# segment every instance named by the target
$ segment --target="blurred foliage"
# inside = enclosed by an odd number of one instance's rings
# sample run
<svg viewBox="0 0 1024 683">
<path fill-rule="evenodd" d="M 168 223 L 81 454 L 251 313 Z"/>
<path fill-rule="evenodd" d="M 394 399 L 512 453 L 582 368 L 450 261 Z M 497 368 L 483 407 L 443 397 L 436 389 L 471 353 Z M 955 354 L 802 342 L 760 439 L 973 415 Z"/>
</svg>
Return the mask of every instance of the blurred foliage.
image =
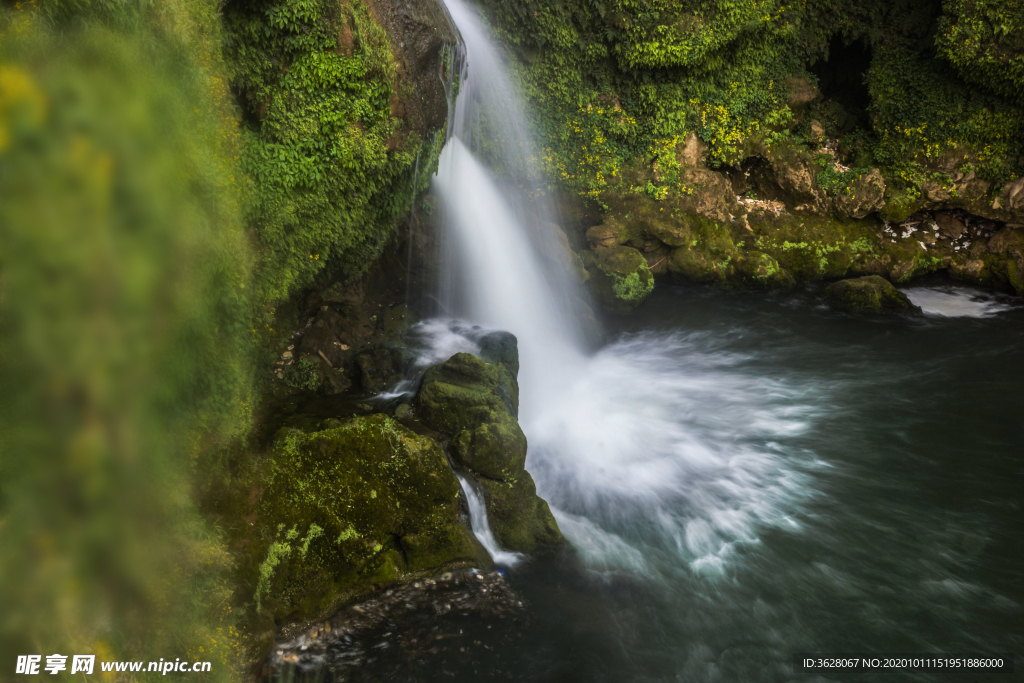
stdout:
<svg viewBox="0 0 1024 683">
<path fill-rule="evenodd" d="M 245 450 L 273 342 L 276 309 L 320 276 L 350 279 L 366 271 L 436 164 L 442 136 L 425 141 L 391 110 L 412 92 L 398 77 L 388 38 L 361 1 L 293 0 L 224 3 L 217 0 L 40 0 L 0 5 L 0 397 L 0 665 L 13 667 L 16 654 L 97 654 L 101 660 L 178 658 L 214 661 L 207 679 L 228 680 L 252 669 L 246 638 L 238 632 L 246 605 L 237 595 L 232 555 L 194 506 L 203 489 L 231 487 L 227 454 Z"/>
<path fill-rule="evenodd" d="M 216 530 L 207 528 L 189 498 L 198 455 L 249 431 L 252 363 L 250 247 L 242 225 L 246 191 L 238 171 L 237 116 L 230 101 L 219 50 L 219 28 L 214 0 L 164 0 L 144 5 L 107 2 L 85 17 L 75 14 L 86 2 L 7 7 L 0 15 L 0 605 L 0 667 L 9 675 L 17 654 L 97 654 L 100 659 L 184 659 L 213 661 L 207 680 L 230 680 L 242 664 L 243 639 L 234 631 L 230 557 Z"/>
<path fill-rule="evenodd" d="M 764 144 L 809 144 L 808 120 L 819 117 L 830 136 L 839 138 L 857 166 L 879 165 L 899 185 L 916 186 L 924 179 L 923 168 L 940 153 L 969 154 L 988 169 L 987 177 L 999 181 L 1021 173 L 1024 149 L 1024 112 L 1019 105 L 1022 80 L 1018 74 L 1022 15 L 1018 0 L 920 0 L 544 0 L 479 0 L 497 38 L 511 48 L 521 89 L 533 103 L 546 147 L 542 159 L 557 184 L 593 198 L 621 178 L 624 169 L 664 162 L 666 144 L 694 132 L 708 147 L 707 159 L 711 166 L 736 163 Z M 868 118 L 860 122 L 839 94 L 826 91 L 810 108 L 791 110 L 793 92 L 820 81 L 816 73 L 838 44 L 865 50 L 871 69 L 847 76 L 869 87 Z M 682 192 L 687 189 L 656 179 L 655 193 Z M 830 68 L 843 70 L 843 55 L 834 55 Z"/>
</svg>

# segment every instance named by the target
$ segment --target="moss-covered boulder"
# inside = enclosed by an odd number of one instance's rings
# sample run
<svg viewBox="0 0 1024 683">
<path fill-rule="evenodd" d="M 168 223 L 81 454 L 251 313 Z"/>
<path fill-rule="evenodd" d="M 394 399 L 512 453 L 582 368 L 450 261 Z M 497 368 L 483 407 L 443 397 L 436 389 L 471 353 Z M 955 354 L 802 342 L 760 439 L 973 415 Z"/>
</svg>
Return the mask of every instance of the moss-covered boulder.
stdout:
<svg viewBox="0 0 1024 683">
<path fill-rule="evenodd" d="M 562 541 L 561 533 L 547 503 L 537 495 L 535 484 L 530 474 L 525 471 L 512 481 L 496 481 L 482 477 L 478 478 L 482 490 L 492 532 L 501 546 L 515 552 L 531 553 L 544 546 L 554 546 Z"/>
<path fill-rule="evenodd" d="M 335 427 L 314 433 L 285 428 L 278 433 L 269 452 L 258 464 L 258 474 L 252 488 L 253 510 L 243 518 L 250 524 L 243 553 L 242 579 L 250 586 L 258 618 L 281 623 L 325 616 L 345 600 L 372 587 L 408 576 L 458 566 L 480 566 L 489 563 L 485 552 L 459 520 L 459 483 L 439 446 L 432 439 L 414 433 L 388 417 L 380 414 L 331 423 Z"/>
<path fill-rule="evenodd" d="M 838 309 L 858 313 L 884 313 L 893 314 L 920 313 L 921 309 L 913 304 L 908 297 L 883 278 L 875 275 L 843 280 L 829 285 L 825 290 L 825 296 L 831 306 Z"/>
<path fill-rule="evenodd" d="M 519 359 L 517 339 L 513 334 L 503 331 L 496 331 L 486 334 L 478 340 L 480 357 L 488 363 L 493 364 L 500 363 L 508 369 L 515 381 L 519 371 Z"/>
<path fill-rule="evenodd" d="M 426 372 L 415 402 L 416 413 L 426 422 L 437 429 L 452 436 L 451 449 L 453 457 L 461 464 L 474 472 L 493 479 L 503 480 L 515 478 L 525 471 L 527 440 L 515 418 L 518 410 L 518 389 L 515 378 L 503 363 L 490 364 L 470 354 L 460 353 Z"/>
<path fill-rule="evenodd" d="M 643 302 L 653 289 L 654 279 L 644 255 L 637 249 L 626 246 L 610 246 L 586 252 L 584 262 L 591 277 L 587 281 L 591 293 L 595 299 L 605 310 L 615 313 L 627 313 Z"/>
<path fill-rule="evenodd" d="M 515 377 L 510 371 L 511 357 L 518 365 L 518 354 L 508 348 L 514 336 L 494 336 L 491 350 L 495 362 L 489 363 L 469 354 L 456 354 L 447 361 L 427 371 L 415 401 L 417 415 L 430 425 L 451 436 L 450 451 L 453 458 L 480 482 L 492 530 L 501 546 L 514 551 L 529 552 L 561 542 L 562 537 L 545 501 L 538 497 L 533 480 L 525 469 L 527 441 L 514 416 L 518 408 L 518 390 Z"/>
</svg>

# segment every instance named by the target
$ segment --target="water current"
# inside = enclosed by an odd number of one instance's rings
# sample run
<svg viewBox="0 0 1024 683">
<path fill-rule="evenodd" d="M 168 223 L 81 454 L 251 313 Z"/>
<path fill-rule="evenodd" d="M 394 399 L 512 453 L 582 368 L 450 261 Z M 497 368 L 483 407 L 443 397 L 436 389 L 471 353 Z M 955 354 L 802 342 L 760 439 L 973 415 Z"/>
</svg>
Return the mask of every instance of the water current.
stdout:
<svg viewBox="0 0 1024 683">
<path fill-rule="evenodd" d="M 512 640 L 481 624 L 470 645 L 441 652 L 422 676 L 439 680 L 596 681 L 741 681 L 834 680 L 794 674 L 791 656 L 797 652 L 1021 652 L 1024 641 L 1020 531 L 1024 448 L 1024 307 L 995 296 L 935 282 L 908 292 L 926 313 L 918 319 L 872 320 L 830 312 L 813 292 L 736 294 L 662 285 L 636 313 L 612 323 L 608 342 L 595 352 L 583 348 L 573 307 L 582 294 L 555 259 L 557 220 L 532 185 L 536 155 L 528 121 L 499 55 L 471 9 L 458 0 L 445 2 L 466 42 L 466 73 L 434 186 L 444 211 L 447 281 L 438 296 L 447 312 L 468 324 L 511 331 L 520 340 L 521 425 L 529 439 L 528 467 L 575 551 L 555 559 L 513 559 L 496 546 L 477 505 L 473 528 L 500 564 L 510 565 L 507 582 L 525 599 L 530 625 Z M 446 321 L 433 321 L 436 360 L 465 347 Z M 857 680 L 939 680 L 934 673 L 886 672 Z M 499 182 L 496 168 L 519 183 Z"/>
</svg>

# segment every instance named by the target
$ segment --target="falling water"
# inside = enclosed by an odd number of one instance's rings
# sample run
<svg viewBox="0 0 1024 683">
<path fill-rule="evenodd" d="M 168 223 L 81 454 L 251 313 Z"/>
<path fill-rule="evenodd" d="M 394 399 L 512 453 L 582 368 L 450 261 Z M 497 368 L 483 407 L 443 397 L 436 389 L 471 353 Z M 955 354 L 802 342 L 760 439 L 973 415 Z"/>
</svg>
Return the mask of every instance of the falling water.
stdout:
<svg viewBox="0 0 1024 683">
<path fill-rule="evenodd" d="M 450 276 L 438 295 L 446 310 L 471 323 L 510 331 L 520 340 L 520 421 L 530 443 L 528 466 L 564 531 L 593 569 L 648 573 L 641 553 L 666 552 L 699 569 L 719 568 L 735 544 L 754 542 L 759 524 L 788 524 L 782 503 L 798 496 L 800 478 L 783 464 L 776 440 L 801 432 L 816 410 L 783 382 L 746 377 L 734 369 L 742 359 L 696 349 L 692 338 L 642 336 L 618 342 L 591 356 L 584 352 L 575 312 L 582 295 L 564 258 L 555 215 L 545 198 L 529 122 L 500 56 L 473 11 L 460 0 L 446 0 L 466 45 L 466 64 L 454 114 L 451 139 L 443 151 L 434 184 L 444 215 L 443 271 Z"/>
<path fill-rule="evenodd" d="M 460 475 L 457 475 L 468 504 L 470 515 L 472 530 L 474 534 L 490 555 L 496 564 L 512 567 L 522 560 L 521 554 L 503 550 L 497 542 L 489 526 L 487 514 L 483 500 L 474 487 L 473 483 Z"/>
</svg>

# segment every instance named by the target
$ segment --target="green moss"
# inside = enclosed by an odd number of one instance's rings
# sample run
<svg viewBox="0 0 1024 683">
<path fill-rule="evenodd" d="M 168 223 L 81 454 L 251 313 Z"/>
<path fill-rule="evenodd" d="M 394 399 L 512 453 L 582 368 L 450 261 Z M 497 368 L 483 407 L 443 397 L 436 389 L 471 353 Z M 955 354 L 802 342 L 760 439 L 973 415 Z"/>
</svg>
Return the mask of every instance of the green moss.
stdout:
<svg viewBox="0 0 1024 683">
<path fill-rule="evenodd" d="M 382 414 L 343 422 L 342 426 L 310 434 L 282 429 L 270 454 L 260 465 L 256 484 L 263 491 L 256 506 L 257 524 L 250 532 L 255 541 L 249 548 L 243 575 L 254 582 L 255 607 L 276 620 L 319 617 L 350 593 L 409 572 L 440 568 L 453 563 L 482 561 L 477 547 L 459 522 L 457 504 L 459 485 L 439 447 L 429 438 L 415 434 Z"/>
<path fill-rule="evenodd" d="M 834 308 L 857 313 L 899 313 L 920 312 L 919 308 L 913 305 L 907 297 L 886 280 L 878 276 L 866 276 L 860 278 L 840 281 L 829 285 L 825 290 L 825 297 Z"/>
<path fill-rule="evenodd" d="M 417 414 L 434 427 L 453 436 L 452 453 L 461 464 L 487 477 L 501 479 L 524 471 L 527 448 L 526 438 L 514 417 L 518 406 L 518 389 L 512 376 L 503 363 L 490 364 L 469 354 L 461 353 L 427 371 L 415 400 Z"/>
<path fill-rule="evenodd" d="M 513 482 L 503 482 L 486 479 L 480 479 L 488 514 L 488 520 L 497 540 L 502 547 L 515 552 L 532 553 L 544 546 L 555 546 L 562 542 L 561 533 L 547 503 L 536 494 L 536 487 L 528 472 L 524 472 Z"/>
<path fill-rule="evenodd" d="M 389 39 L 361 0 L 263 0 L 259 2 L 227 2 L 223 20 L 229 34 L 228 53 L 233 82 L 242 95 L 249 117 L 243 163 L 255 186 L 248 219 L 260 242 L 259 294 L 268 299 L 280 299 L 311 282 L 328 264 L 346 280 L 362 273 L 379 254 L 398 217 L 407 213 L 414 191 L 424 188 L 436 163 L 442 138 L 435 135 L 424 141 L 393 108 L 403 96 Z M 419 188 L 412 188 L 414 163 L 420 155 Z"/>
</svg>

